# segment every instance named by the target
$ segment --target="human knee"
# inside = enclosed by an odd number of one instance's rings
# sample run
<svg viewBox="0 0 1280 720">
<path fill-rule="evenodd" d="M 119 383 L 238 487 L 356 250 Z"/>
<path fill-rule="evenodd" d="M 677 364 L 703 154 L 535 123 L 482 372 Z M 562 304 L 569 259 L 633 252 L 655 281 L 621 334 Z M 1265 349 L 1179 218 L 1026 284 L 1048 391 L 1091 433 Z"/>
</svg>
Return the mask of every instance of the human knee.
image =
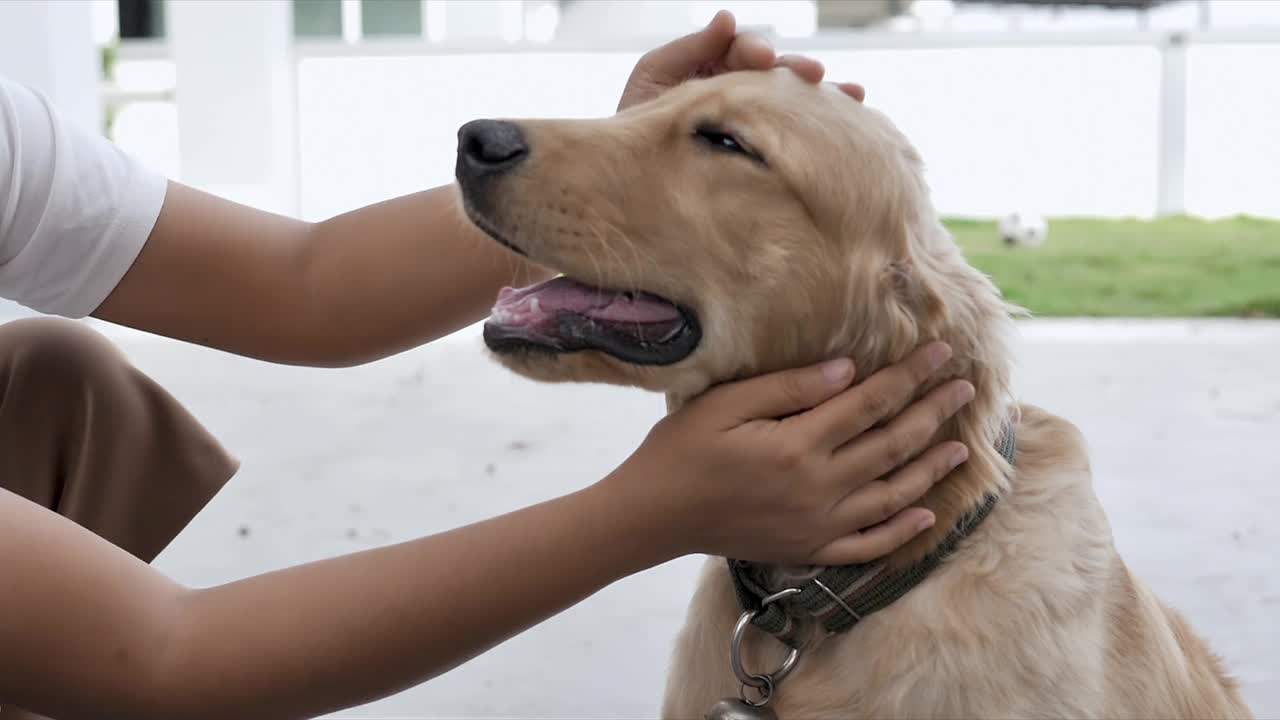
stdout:
<svg viewBox="0 0 1280 720">
<path fill-rule="evenodd" d="M 84 383 L 95 384 L 117 377 L 128 364 L 123 354 L 104 337 L 81 323 L 61 318 L 33 318 L 14 321 L 0 326 L 0 367 L 9 378 L 10 385 L 17 381 L 22 385 L 39 385 L 45 391 L 57 388 L 81 387 Z"/>
</svg>

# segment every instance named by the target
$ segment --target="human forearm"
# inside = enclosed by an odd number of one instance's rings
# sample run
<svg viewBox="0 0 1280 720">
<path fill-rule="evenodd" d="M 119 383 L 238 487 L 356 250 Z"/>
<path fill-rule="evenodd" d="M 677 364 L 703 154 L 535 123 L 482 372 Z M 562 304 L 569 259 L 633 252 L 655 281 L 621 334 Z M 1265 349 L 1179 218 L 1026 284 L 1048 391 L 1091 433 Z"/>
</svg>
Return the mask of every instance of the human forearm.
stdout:
<svg viewBox="0 0 1280 720">
<path fill-rule="evenodd" d="M 326 329 L 315 333 L 321 354 L 327 361 L 345 364 L 372 360 L 434 340 L 484 318 L 503 285 L 526 284 L 549 276 L 549 272 L 502 248 L 469 223 L 457 207 L 454 187 L 444 186 L 352 211 L 315 225 L 306 244 L 304 269 L 309 307 Z"/>
<path fill-rule="evenodd" d="M 55 717 L 305 718 L 373 700 L 436 676 L 588 596 L 612 582 L 686 551 L 670 531 L 672 514 L 633 478 L 616 477 L 576 493 L 473 525 L 421 539 L 285 569 L 207 589 L 186 590 L 128 554 L 47 511 L 0 490 L 0 559 L 15 588 L 0 597 L 0 705 L 16 704 Z"/>
<path fill-rule="evenodd" d="M 679 554 L 672 537 L 662 531 L 664 508 L 646 507 L 641 495 L 627 490 L 634 482 L 599 486 L 488 521 L 424 539 L 309 564 L 194 593 L 186 603 L 164 676 L 170 679 L 166 697 L 183 699 L 182 713 L 197 712 L 213 717 L 306 717 L 378 698 L 436 676 L 590 595 L 614 581 Z"/>
<path fill-rule="evenodd" d="M 427 342 L 481 319 L 502 285 L 529 281 L 547 274 L 479 234 L 455 209 L 452 187 L 446 186 L 386 201 L 312 224 L 249 208 L 172 182 L 159 218 L 134 265 L 93 315 L 113 322 L 255 358 L 300 365 L 341 366 L 374 360 Z"/>
</svg>

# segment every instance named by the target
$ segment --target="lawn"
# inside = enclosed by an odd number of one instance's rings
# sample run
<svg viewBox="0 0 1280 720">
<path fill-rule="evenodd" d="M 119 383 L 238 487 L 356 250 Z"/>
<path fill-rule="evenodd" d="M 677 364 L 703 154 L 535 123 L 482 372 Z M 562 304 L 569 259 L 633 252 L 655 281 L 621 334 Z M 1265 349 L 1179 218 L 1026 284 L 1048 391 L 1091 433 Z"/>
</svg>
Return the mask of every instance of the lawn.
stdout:
<svg viewBox="0 0 1280 720">
<path fill-rule="evenodd" d="M 1041 248 L 1008 248 L 1000 241 L 993 222 L 948 219 L 947 223 L 971 262 L 993 278 L 1009 300 L 1041 316 L 1148 317 L 1280 317 L 1280 222 L 1246 217 L 1209 221 L 1183 217 L 1150 220 L 1050 219 L 1048 238 Z"/>
</svg>

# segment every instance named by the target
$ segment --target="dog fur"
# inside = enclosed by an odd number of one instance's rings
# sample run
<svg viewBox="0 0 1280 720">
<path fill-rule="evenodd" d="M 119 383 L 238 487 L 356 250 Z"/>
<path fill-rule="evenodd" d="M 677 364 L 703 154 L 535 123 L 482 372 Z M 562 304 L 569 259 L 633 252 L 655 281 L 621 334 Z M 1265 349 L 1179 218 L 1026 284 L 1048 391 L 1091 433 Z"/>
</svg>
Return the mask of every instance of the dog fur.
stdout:
<svg viewBox="0 0 1280 720">
<path fill-rule="evenodd" d="M 1116 551 L 1106 517 L 1093 489 L 1085 440 L 1070 422 L 1011 398 L 1009 338 L 1018 310 L 1007 305 L 989 279 L 970 266 L 933 211 L 918 152 L 884 116 L 828 86 L 813 86 L 782 70 L 695 80 L 609 119 L 521 121 L 531 154 L 497 189 L 499 210 L 484 221 L 535 260 L 591 285 L 654 292 L 696 311 L 704 336 L 696 352 L 672 366 L 635 366 L 598 352 L 500 354 L 497 359 L 515 372 L 547 382 L 606 382 L 665 392 L 672 410 L 715 383 L 846 356 L 864 377 L 932 339 L 950 343 L 954 357 L 920 394 L 951 378 L 967 378 L 976 388 L 976 398 L 941 429 L 937 439 L 963 441 L 971 458 L 920 500 L 938 516 L 936 526 L 887 558 L 895 567 L 911 564 L 937 545 L 956 520 L 994 489 L 1004 496 L 991 515 L 925 583 L 843 635 L 813 638 L 798 668 L 780 687 L 772 706 L 781 718 L 1251 718 L 1220 661 L 1182 618 L 1132 574 Z M 739 611 L 723 559 L 711 557 L 695 591 L 676 649 L 661 712 L 667 718 L 700 718 L 718 698 L 737 696 L 739 687 L 729 667 L 726 647 Z M 743 653 L 747 668 L 776 668 L 786 649 L 762 633 L 750 633 Z M 727 130 L 760 159 L 709 149 L 693 137 L 706 124 Z M 997 434 L 1009 417 L 1016 421 L 1018 449 L 1012 468 L 994 449 Z M 810 568 L 777 568 L 777 576 L 805 574 Z"/>
</svg>

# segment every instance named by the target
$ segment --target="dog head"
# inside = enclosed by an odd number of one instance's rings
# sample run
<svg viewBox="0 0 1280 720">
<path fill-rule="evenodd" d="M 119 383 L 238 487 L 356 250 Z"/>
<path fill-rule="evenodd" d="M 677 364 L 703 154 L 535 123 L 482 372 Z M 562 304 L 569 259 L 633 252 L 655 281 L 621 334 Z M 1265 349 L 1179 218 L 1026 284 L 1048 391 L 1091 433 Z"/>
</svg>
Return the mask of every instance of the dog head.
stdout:
<svg viewBox="0 0 1280 720">
<path fill-rule="evenodd" d="M 534 287 L 503 291 L 484 330 L 487 345 L 504 366 L 543 381 L 588 381 L 641 386 L 684 399 L 717 382 L 849 355 L 864 373 L 902 357 L 922 341 L 955 335 L 950 326 L 975 322 L 971 306 L 996 295 L 984 278 L 970 270 L 933 213 L 917 152 L 884 116 L 829 86 L 808 84 L 787 70 L 731 74 L 686 83 L 655 100 L 604 120 L 475 121 L 460 129 L 456 175 L 467 216 L 493 239 L 564 275 Z M 960 364 L 989 354 L 972 344 L 967 356 L 955 350 Z"/>
</svg>

